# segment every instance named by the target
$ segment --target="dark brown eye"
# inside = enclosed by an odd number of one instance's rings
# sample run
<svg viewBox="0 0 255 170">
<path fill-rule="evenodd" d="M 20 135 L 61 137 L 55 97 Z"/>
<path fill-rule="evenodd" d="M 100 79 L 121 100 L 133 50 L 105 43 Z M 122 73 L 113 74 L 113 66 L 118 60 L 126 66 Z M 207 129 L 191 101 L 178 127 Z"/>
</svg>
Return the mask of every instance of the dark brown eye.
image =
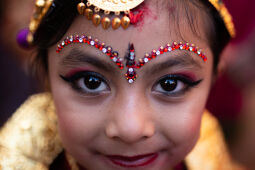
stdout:
<svg viewBox="0 0 255 170">
<path fill-rule="evenodd" d="M 196 81 L 191 78 L 187 76 L 179 75 L 173 75 L 169 74 L 162 77 L 155 83 L 152 89 L 152 91 L 157 93 L 158 94 L 163 94 L 164 96 L 175 97 L 180 96 L 182 95 L 193 87 L 197 86 L 202 80 L 202 79 Z"/>
<path fill-rule="evenodd" d="M 81 92 L 94 95 L 94 94 L 98 94 L 109 91 L 110 90 L 104 78 L 101 74 L 95 72 L 91 72 L 85 71 L 84 72 L 80 72 L 70 77 L 65 77 L 60 75 L 61 78 L 67 82 L 70 83 L 73 88 L 78 91 Z"/>
<path fill-rule="evenodd" d="M 80 90 L 92 93 L 94 92 L 96 93 L 104 91 L 107 89 L 107 86 L 105 82 L 99 77 L 95 75 L 91 74 L 87 73 L 89 74 L 84 75 L 78 79 L 77 78 L 75 85 L 76 83 L 76 85 Z"/>
<path fill-rule="evenodd" d="M 177 80 L 168 78 L 164 78 L 166 79 L 162 79 L 160 82 L 161 88 L 165 91 L 169 92 L 175 90 L 177 86 Z"/>
<path fill-rule="evenodd" d="M 92 76 L 89 75 L 83 78 L 84 82 L 84 85 L 89 89 L 94 90 L 98 88 L 98 86 L 99 88 L 102 82 L 99 78 Z"/>
</svg>

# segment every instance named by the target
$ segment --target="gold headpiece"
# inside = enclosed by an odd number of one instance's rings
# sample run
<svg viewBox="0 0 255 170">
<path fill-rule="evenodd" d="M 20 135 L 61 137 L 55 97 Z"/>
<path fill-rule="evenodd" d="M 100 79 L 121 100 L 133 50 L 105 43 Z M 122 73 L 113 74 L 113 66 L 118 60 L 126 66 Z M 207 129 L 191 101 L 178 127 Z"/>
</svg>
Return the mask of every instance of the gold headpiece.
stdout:
<svg viewBox="0 0 255 170">
<path fill-rule="evenodd" d="M 86 4 L 82 1 L 77 5 L 77 9 L 80 14 L 85 15 L 89 19 L 96 25 L 98 25 L 101 23 L 103 28 L 106 29 L 112 25 L 112 28 L 115 29 L 119 28 L 121 26 L 125 29 L 129 27 L 130 21 L 129 14 L 130 10 L 140 5 L 144 0 L 88 0 Z M 22 47 L 26 43 L 31 45 L 33 42 L 33 36 L 41 22 L 41 21 L 53 3 L 54 0 L 36 0 L 35 6 L 35 10 L 30 22 L 29 29 L 26 33 L 22 32 L 23 35 L 18 35 L 18 42 Z M 220 14 L 231 37 L 235 37 L 235 30 L 231 15 L 230 14 L 222 1 L 223 0 L 208 0 L 215 8 Z M 105 17 L 101 18 L 99 14 L 100 10 L 104 11 Z M 112 20 L 107 16 L 111 13 L 114 13 L 115 15 Z M 122 13 L 124 13 L 123 17 L 120 19 L 118 16 Z M 92 11 L 91 7 L 95 7 Z"/>
<path fill-rule="evenodd" d="M 98 26 L 101 22 L 103 29 L 108 29 L 112 24 L 112 28 L 115 29 L 119 28 L 121 24 L 121 26 L 125 29 L 129 27 L 130 22 L 130 18 L 128 17 L 130 10 L 136 7 L 141 4 L 144 0 L 88 0 L 86 6 L 83 2 L 83 0 L 81 0 L 81 1 L 77 6 L 78 11 L 81 15 L 85 15 L 88 19 L 92 21 L 95 26 Z M 107 15 L 111 14 L 109 13 L 113 13 L 117 16 L 111 20 Z M 106 16 L 102 18 L 99 14 L 100 10 L 103 10 Z M 121 14 L 119 13 L 124 13 L 124 15 L 121 20 L 118 16 Z M 94 12 L 90 7 L 94 6 Z"/>
<path fill-rule="evenodd" d="M 34 13 L 31 19 L 29 26 L 29 33 L 27 37 L 27 39 L 28 43 L 32 44 L 33 40 L 33 34 L 35 33 L 41 22 L 41 21 L 48 11 L 51 6 L 53 2 L 53 0 L 36 0 L 35 4 L 35 8 Z"/>
<path fill-rule="evenodd" d="M 232 16 L 230 14 L 228 10 L 222 1 L 223 0 L 209 0 L 210 3 L 214 6 L 221 16 L 229 33 L 232 36 L 230 37 L 235 37 L 236 34 L 234 24 L 232 20 Z"/>
</svg>

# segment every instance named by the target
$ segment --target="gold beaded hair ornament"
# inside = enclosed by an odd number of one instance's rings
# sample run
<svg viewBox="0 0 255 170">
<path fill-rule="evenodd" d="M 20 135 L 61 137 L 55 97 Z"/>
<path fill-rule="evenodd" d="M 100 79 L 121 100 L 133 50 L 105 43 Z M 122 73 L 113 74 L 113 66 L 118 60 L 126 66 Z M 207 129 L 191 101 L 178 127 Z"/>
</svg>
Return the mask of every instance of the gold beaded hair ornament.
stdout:
<svg viewBox="0 0 255 170">
<path fill-rule="evenodd" d="M 77 9 L 79 13 L 79 14 L 84 15 L 88 18 L 86 19 L 92 20 L 93 24 L 97 27 L 101 22 L 103 29 L 108 29 L 112 24 L 112 28 L 115 29 L 119 28 L 121 25 L 124 29 L 128 28 L 129 24 L 130 24 L 130 20 L 129 16 L 130 10 L 140 5 L 144 0 L 88 0 L 86 4 L 81 0 L 81 2 L 77 5 Z M 100 11 L 104 11 L 105 16 L 103 17 L 100 16 Z M 112 13 L 115 14 L 115 15 L 112 20 L 111 20 L 109 15 Z"/>
<path fill-rule="evenodd" d="M 130 24 L 130 20 L 129 16 L 131 10 L 139 6 L 145 0 L 88 0 L 85 5 L 84 0 L 80 0 L 82 1 L 77 5 L 77 9 L 79 14 L 84 15 L 90 20 L 92 20 L 93 24 L 97 26 L 101 23 L 103 28 L 106 29 L 112 25 L 112 28 L 115 29 L 119 28 L 121 26 L 126 30 Z M 32 17 L 30 22 L 29 29 L 25 29 L 20 31 L 17 37 L 17 41 L 20 46 L 26 48 L 33 45 L 33 38 L 34 34 L 37 30 L 42 20 L 52 5 L 54 0 L 36 0 L 34 13 Z M 231 15 L 230 14 L 222 1 L 223 0 L 208 0 L 215 8 L 220 14 L 231 37 L 235 37 L 235 30 Z M 100 12 L 101 14 L 103 10 L 104 14 L 104 17 L 101 17 Z M 111 16 L 112 13 L 115 16 Z"/>
</svg>

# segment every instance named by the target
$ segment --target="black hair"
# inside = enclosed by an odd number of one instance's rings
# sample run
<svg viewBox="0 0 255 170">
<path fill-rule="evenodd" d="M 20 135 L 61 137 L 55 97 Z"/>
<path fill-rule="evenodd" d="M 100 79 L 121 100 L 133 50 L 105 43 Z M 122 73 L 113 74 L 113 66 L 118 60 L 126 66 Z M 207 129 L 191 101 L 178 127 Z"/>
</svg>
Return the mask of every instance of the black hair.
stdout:
<svg viewBox="0 0 255 170">
<path fill-rule="evenodd" d="M 69 28 L 77 15 L 78 15 L 76 6 L 81 0 L 54 0 L 53 4 L 48 12 L 42 21 L 37 31 L 34 36 L 34 44 L 37 48 L 37 52 L 33 60 L 33 65 L 32 69 L 37 72 L 33 73 L 39 73 L 43 72 L 47 77 L 47 72 L 48 68 L 47 61 L 48 48 L 53 45 L 57 43 L 62 38 Z M 212 50 L 214 59 L 214 71 L 216 72 L 219 59 L 221 53 L 226 45 L 227 45 L 231 38 L 227 30 L 221 17 L 217 11 L 210 3 L 208 0 L 175 0 L 179 3 L 191 3 L 197 8 L 201 8 L 207 16 L 206 15 L 207 21 L 207 33 L 206 33 L 209 45 Z M 188 6 L 190 5 L 183 5 L 184 11 L 186 11 L 186 17 L 193 32 L 195 32 L 194 26 L 195 26 L 194 22 L 195 18 L 189 11 Z M 179 21 L 177 18 L 175 22 Z"/>
</svg>

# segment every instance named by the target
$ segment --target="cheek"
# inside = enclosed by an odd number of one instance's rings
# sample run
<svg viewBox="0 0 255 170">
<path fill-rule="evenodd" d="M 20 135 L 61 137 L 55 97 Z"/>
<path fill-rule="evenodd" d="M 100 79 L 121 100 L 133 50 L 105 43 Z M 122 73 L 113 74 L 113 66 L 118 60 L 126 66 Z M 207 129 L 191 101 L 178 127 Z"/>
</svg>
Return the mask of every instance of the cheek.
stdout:
<svg viewBox="0 0 255 170">
<path fill-rule="evenodd" d="M 167 126 L 167 134 L 169 139 L 173 141 L 174 145 L 178 146 L 179 145 L 187 144 L 188 143 L 192 143 L 197 140 L 198 136 L 199 136 L 201 120 L 201 113 L 196 113 L 196 116 L 195 114 L 191 116 L 187 116 L 180 118 L 182 120 L 177 119 L 176 118 L 174 123 L 173 121 L 171 126 L 170 124 L 171 127 Z"/>
<path fill-rule="evenodd" d="M 187 103 L 183 105 L 176 105 L 172 107 L 171 108 L 172 112 L 166 113 L 164 114 L 169 116 L 163 118 L 161 122 L 162 127 L 164 132 L 163 132 L 166 137 L 171 144 L 172 148 L 173 147 L 171 155 L 176 155 L 174 156 L 180 160 L 181 160 L 190 152 L 195 145 L 198 139 L 200 132 L 201 119 L 204 109 L 204 107 L 199 105 L 199 106 L 192 104 L 188 105 Z"/>
<path fill-rule="evenodd" d="M 49 61 L 49 73 L 51 89 L 56 109 L 58 120 L 58 126 L 61 139 L 65 148 L 70 151 L 75 151 L 84 150 L 84 147 L 88 146 L 96 137 L 104 125 L 103 122 L 104 117 L 103 116 L 102 111 L 97 108 L 101 107 L 90 106 L 82 101 L 85 100 L 73 91 L 71 87 L 60 79 L 56 68 L 57 68 L 56 60 L 51 58 Z"/>
<path fill-rule="evenodd" d="M 78 148 L 83 147 L 87 145 L 94 140 L 97 135 L 100 128 L 100 120 L 94 116 L 89 115 L 91 112 L 96 113 L 88 109 L 84 109 L 84 106 L 80 106 L 67 99 L 63 100 L 59 99 L 56 99 L 57 102 L 55 102 L 58 119 L 58 125 L 61 138 L 66 148 L 72 147 L 76 146 Z"/>
</svg>

